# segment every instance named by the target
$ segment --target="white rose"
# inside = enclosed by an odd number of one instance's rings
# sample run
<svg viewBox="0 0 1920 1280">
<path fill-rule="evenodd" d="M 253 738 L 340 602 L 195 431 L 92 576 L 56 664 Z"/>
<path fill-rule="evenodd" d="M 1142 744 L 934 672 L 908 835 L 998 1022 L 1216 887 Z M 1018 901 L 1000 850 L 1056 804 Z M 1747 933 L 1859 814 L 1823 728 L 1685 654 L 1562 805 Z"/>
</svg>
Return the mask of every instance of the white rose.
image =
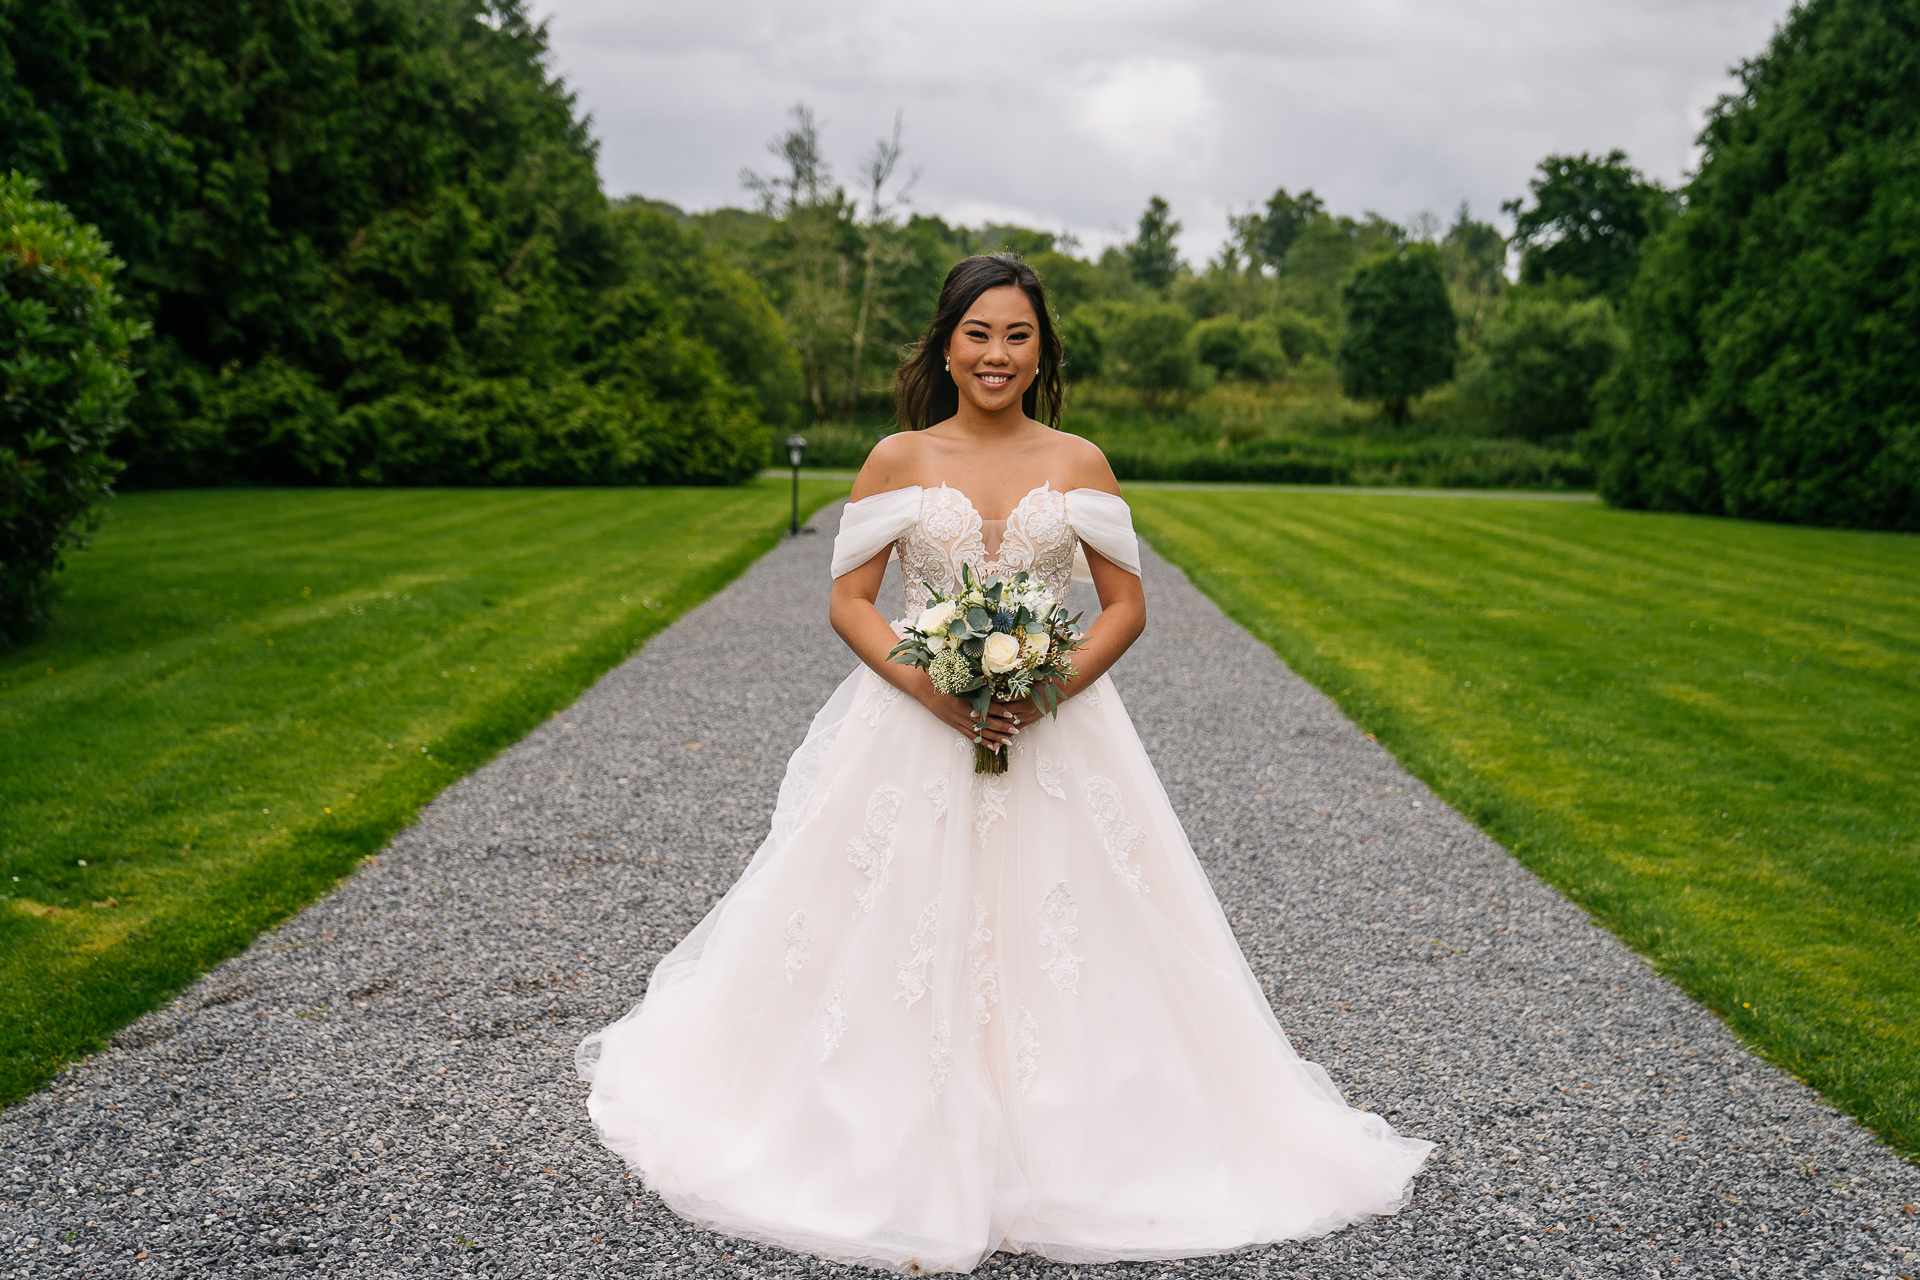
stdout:
<svg viewBox="0 0 1920 1280">
<path fill-rule="evenodd" d="M 928 637 L 924 642 L 929 652 L 937 655 L 947 650 L 953 642 L 943 635 L 934 635 Z"/>
<path fill-rule="evenodd" d="M 915 629 L 928 635 L 943 631 L 959 612 L 954 603 L 944 601 L 933 604 L 921 613 L 914 623 Z"/>
<path fill-rule="evenodd" d="M 1051 638 L 1046 632 L 1028 633 L 1023 639 L 1022 646 L 1025 654 L 1031 659 L 1036 661 L 1045 657 L 1051 649 Z"/>
<path fill-rule="evenodd" d="M 1021 643 L 1014 636 L 995 631 L 986 637 L 981 660 L 983 668 L 989 673 L 1001 674 L 1017 669 L 1021 660 Z"/>
</svg>

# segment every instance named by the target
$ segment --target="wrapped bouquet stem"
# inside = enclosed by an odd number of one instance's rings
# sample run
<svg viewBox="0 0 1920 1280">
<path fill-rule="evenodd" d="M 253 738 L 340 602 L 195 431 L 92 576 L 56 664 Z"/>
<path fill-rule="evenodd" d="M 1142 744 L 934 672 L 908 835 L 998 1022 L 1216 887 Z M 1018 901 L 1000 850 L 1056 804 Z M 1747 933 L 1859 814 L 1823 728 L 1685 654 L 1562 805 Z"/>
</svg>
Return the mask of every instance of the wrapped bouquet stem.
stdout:
<svg viewBox="0 0 1920 1280">
<path fill-rule="evenodd" d="M 1066 683 L 1078 675 L 1072 656 L 1082 642 L 1077 615 L 1071 618 L 1043 583 L 1026 572 L 980 581 L 969 566 L 963 566 L 961 590 L 948 597 L 928 586 L 930 602 L 888 656 L 891 661 L 925 668 L 937 690 L 971 700 L 976 719 L 983 721 L 992 703 L 1030 698 L 1044 714 L 1056 714 Z M 976 773 L 1000 774 L 1007 770 L 1007 750 L 989 746 L 976 734 Z"/>
</svg>

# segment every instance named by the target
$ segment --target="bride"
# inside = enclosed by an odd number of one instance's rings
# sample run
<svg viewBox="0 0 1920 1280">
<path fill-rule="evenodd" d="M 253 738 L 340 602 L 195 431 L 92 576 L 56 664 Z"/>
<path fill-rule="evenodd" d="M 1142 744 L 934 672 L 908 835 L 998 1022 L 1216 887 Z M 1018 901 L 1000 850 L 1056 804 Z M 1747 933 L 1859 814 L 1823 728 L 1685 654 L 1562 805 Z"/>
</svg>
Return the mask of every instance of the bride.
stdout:
<svg viewBox="0 0 1920 1280">
<path fill-rule="evenodd" d="M 1203 1255 L 1324 1233 L 1400 1206 L 1432 1144 L 1398 1136 L 1379 1116 L 1350 1109 L 1321 1068 L 1296 1056 L 1251 974 L 1107 673 L 1144 629 L 1146 612 L 1129 512 L 1100 450 L 1035 419 L 1058 420 L 1061 351 L 1037 275 L 1010 255 L 967 258 L 947 276 L 931 326 L 898 377 L 902 430 L 877 445 L 857 480 L 834 547 L 831 623 L 863 663 L 826 704 L 788 766 L 768 836 L 735 886 L 654 972 L 641 1005 L 582 1044 L 578 1059 L 598 1133 L 679 1214 L 725 1233 L 903 1272 L 967 1271 L 998 1249 L 1082 1262 Z M 957 584 L 963 562 L 982 575 L 1030 570 L 1064 600 L 1069 574 L 1092 579 L 1103 608 L 1074 658 L 1080 674 L 1052 719 L 1025 701 L 995 705 L 983 724 L 965 699 L 936 692 L 923 670 L 886 661 L 898 634 L 874 604 L 891 554 L 904 567 L 907 618 Z M 1009 747 L 1006 774 L 975 774 L 975 742 Z"/>
</svg>

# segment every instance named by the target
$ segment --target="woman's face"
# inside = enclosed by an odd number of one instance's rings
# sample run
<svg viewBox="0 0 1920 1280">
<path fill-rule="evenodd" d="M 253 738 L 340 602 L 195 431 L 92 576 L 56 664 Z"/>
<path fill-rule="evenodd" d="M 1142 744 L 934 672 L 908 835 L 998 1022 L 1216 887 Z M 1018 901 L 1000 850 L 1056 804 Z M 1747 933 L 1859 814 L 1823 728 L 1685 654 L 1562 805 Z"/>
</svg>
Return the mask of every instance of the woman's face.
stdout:
<svg viewBox="0 0 1920 1280">
<path fill-rule="evenodd" d="M 948 341 L 947 358 L 961 401 L 985 412 L 1001 412 L 1017 403 L 1038 372 L 1041 353 L 1037 316 L 1024 290 L 1010 285 L 985 290 L 968 310 Z"/>
</svg>

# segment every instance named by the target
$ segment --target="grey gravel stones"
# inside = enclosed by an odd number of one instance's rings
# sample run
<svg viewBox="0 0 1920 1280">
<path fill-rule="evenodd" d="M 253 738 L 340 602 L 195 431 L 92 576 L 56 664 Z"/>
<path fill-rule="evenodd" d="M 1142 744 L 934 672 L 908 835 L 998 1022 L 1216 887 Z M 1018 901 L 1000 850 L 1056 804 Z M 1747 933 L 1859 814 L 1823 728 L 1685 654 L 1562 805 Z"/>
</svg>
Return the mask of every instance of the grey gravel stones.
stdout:
<svg viewBox="0 0 1920 1280">
<path fill-rule="evenodd" d="M 0 1120 L 0 1276 L 824 1276 L 859 1272 L 696 1230 L 667 1213 L 594 1142 L 570 1064 L 575 1041 L 637 1000 L 649 969 L 725 889 L 762 835 L 786 756 L 852 660 L 823 622 L 828 536 L 790 540 L 517 747 L 443 795 L 411 830 L 340 888 Z M 1324 1238 L 1215 1259 L 1089 1268 L 998 1255 L 976 1273 L 994 1276 L 1920 1276 L 1920 1174 L 1789 1078 L 1743 1052 L 1725 1029 L 1444 805 L 1162 562 L 1148 555 L 1149 632 L 1115 676 L 1252 962 L 1294 1040 L 1362 1105 L 1441 1145 L 1404 1213 Z"/>
</svg>

